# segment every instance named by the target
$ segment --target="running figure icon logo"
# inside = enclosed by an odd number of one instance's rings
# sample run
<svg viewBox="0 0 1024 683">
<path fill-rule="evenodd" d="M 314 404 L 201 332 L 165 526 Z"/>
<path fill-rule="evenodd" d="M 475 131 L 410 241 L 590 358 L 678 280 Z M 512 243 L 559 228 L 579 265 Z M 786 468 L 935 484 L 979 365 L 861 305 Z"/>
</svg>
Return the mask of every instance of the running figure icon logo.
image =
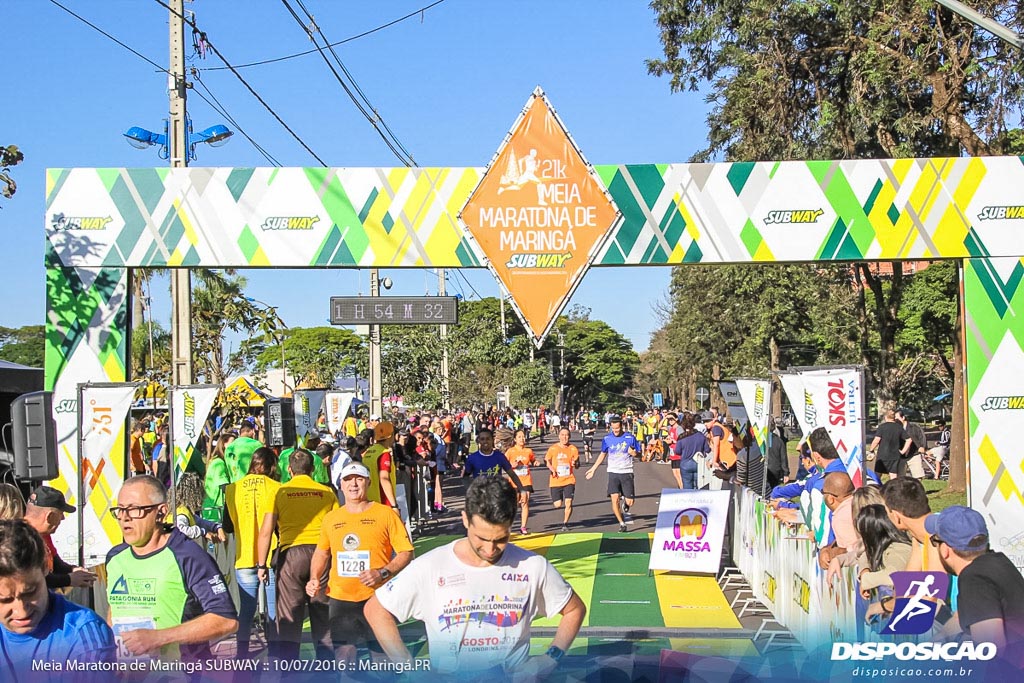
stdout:
<svg viewBox="0 0 1024 683">
<path fill-rule="evenodd" d="M 940 600 L 946 600 L 949 583 L 949 575 L 943 572 L 893 572 L 891 576 L 893 583 L 894 595 L 896 599 L 891 620 L 881 632 L 887 635 L 902 635 L 923 634 L 932 628 Z"/>
</svg>

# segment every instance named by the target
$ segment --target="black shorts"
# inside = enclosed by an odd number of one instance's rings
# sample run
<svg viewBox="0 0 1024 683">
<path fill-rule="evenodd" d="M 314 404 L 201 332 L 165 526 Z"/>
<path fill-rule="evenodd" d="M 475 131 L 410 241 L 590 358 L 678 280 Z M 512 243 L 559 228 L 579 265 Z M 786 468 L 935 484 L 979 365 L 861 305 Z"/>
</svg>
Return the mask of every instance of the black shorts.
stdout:
<svg viewBox="0 0 1024 683">
<path fill-rule="evenodd" d="M 363 611 L 366 601 L 351 602 L 329 598 L 329 619 L 331 640 L 335 647 L 343 645 L 353 645 L 359 648 L 365 648 L 369 643 L 374 641 L 373 633 L 366 620 Z"/>
<path fill-rule="evenodd" d="M 681 459 L 673 459 L 675 460 L 670 460 L 670 465 L 672 469 L 680 469 L 680 465 Z"/>
<path fill-rule="evenodd" d="M 521 491 L 530 493 L 534 493 L 534 487 L 531 485 L 523 485 Z"/>
<path fill-rule="evenodd" d="M 630 499 L 634 498 L 634 478 L 632 473 L 608 473 L 608 495 L 616 494 L 620 494 L 626 498 Z"/>
<path fill-rule="evenodd" d="M 568 484 L 561 486 L 552 486 L 550 489 L 550 495 L 552 502 L 566 500 L 571 500 L 574 498 L 575 484 Z"/>
</svg>

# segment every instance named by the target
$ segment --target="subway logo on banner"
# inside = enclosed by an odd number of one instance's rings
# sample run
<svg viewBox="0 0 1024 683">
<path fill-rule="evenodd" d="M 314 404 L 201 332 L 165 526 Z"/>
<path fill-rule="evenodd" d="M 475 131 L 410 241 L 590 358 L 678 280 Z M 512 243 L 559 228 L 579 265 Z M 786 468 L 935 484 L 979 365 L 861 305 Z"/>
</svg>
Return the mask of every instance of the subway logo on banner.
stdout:
<svg viewBox="0 0 1024 683">
<path fill-rule="evenodd" d="M 189 439 L 194 439 L 196 435 L 195 424 L 196 409 L 195 408 L 195 397 L 189 392 L 183 392 L 184 416 L 184 432 Z"/>
<path fill-rule="evenodd" d="M 298 217 L 285 217 L 267 217 L 261 227 L 262 230 L 267 231 L 294 230 L 313 230 L 316 223 L 320 220 L 320 216 Z"/>
<path fill-rule="evenodd" d="M 711 552 L 710 543 L 703 540 L 708 528 L 708 516 L 705 510 L 694 508 L 688 508 L 679 512 L 676 516 L 673 523 L 673 532 L 674 538 L 664 542 L 663 550 L 688 553 L 705 552 Z"/>
<path fill-rule="evenodd" d="M 824 212 L 822 209 L 807 209 L 803 210 L 791 210 L 769 211 L 764 221 L 765 225 L 778 224 L 812 224 L 817 222 Z"/>
<path fill-rule="evenodd" d="M 978 215 L 978 220 L 982 221 L 987 220 L 1024 219 L 1024 206 L 1017 205 L 1015 206 L 989 206 L 982 208 Z"/>
<path fill-rule="evenodd" d="M 1020 410 L 1024 409 L 1024 396 L 1015 396 L 989 397 L 985 399 L 981 406 L 981 411 L 998 410 Z"/>
<path fill-rule="evenodd" d="M 112 217 L 79 217 L 67 216 L 61 212 L 53 216 L 52 221 L 52 226 L 54 230 L 96 231 L 105 230 L 108 224 L 112 222 Z"/>
<path fill-rule="evenodd" d="M 532 254 L 513 254 L 505 265 L 506 268 L 527 268 L 550 269 L 558 269 L 564 267 L 566 261 L 572 257 L 571 253 L 567 252 L 562 254 L 554 253 Z"/>
</svg>

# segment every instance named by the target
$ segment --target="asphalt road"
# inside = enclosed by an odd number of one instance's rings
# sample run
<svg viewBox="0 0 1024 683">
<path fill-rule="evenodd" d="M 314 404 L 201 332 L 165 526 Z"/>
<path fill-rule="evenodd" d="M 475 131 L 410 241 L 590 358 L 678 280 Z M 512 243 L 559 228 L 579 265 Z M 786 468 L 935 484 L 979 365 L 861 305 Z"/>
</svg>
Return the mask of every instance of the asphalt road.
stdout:
<svg viewBox="0 0 1024 683">
<path fill-rule="evenodd" d="M 582 440 L 575 433 L 572 442 L 581 452 L 581 463 L 575 473 L 577 479 L 570 530 L 578 532 L 618 532 L 618 527 L 607 494 L 607 458 L 591 480 L 586 480 L 585 475 L 590 466 L 582 457 Z M 628 532 L 654 532 L 659 502 L 662 488 L 677 488 L 670 466 L 643 462 L 637 459 L 634 464 L 635 503 L 630 512 L 634 521 L 628 524 Z M 546 467 L 539 465 L 531 469 L 534 491 L 531 496 L 528 528 L 531 533 L 557 533 L 562 525 L 564 511 L 552 507 L 549 489 L 549 473 Z M 425 534 L 462 534 L 463 530 L 459 513 L 463 506 L 463 494 L 469 480 L 450 472 L 444 482 L 444 500 L 449 512 L 423 530 Z M 556 442 L 550 435 L 543 443 L 535 436 L 527 445 L 533 449 L 538 461 L 542 460 L 548 448 Z M 518 513 L 512 529 L 518 531 L 521 518 Z M 594 450 L 599 450 L 600 439 L 595 439 Z"/>
</svg>

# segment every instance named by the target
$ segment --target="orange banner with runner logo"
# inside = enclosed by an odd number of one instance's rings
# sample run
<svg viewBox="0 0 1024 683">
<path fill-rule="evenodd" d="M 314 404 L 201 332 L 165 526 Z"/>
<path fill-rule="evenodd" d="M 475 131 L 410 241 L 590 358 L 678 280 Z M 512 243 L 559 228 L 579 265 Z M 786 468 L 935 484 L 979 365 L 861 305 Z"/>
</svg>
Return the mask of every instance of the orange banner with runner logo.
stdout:
<svg viewBox="0 0 1024 683">
<path fill-rule="evenodd" d="M 619 218 L 619 212 L 588 162 L 584 159 L 539 87 L 532 96 L 459 216 L 489 262 L 489 267 L 505 287 L 536 343 L 540 343 L 563 308 Z"/>
</svg>

